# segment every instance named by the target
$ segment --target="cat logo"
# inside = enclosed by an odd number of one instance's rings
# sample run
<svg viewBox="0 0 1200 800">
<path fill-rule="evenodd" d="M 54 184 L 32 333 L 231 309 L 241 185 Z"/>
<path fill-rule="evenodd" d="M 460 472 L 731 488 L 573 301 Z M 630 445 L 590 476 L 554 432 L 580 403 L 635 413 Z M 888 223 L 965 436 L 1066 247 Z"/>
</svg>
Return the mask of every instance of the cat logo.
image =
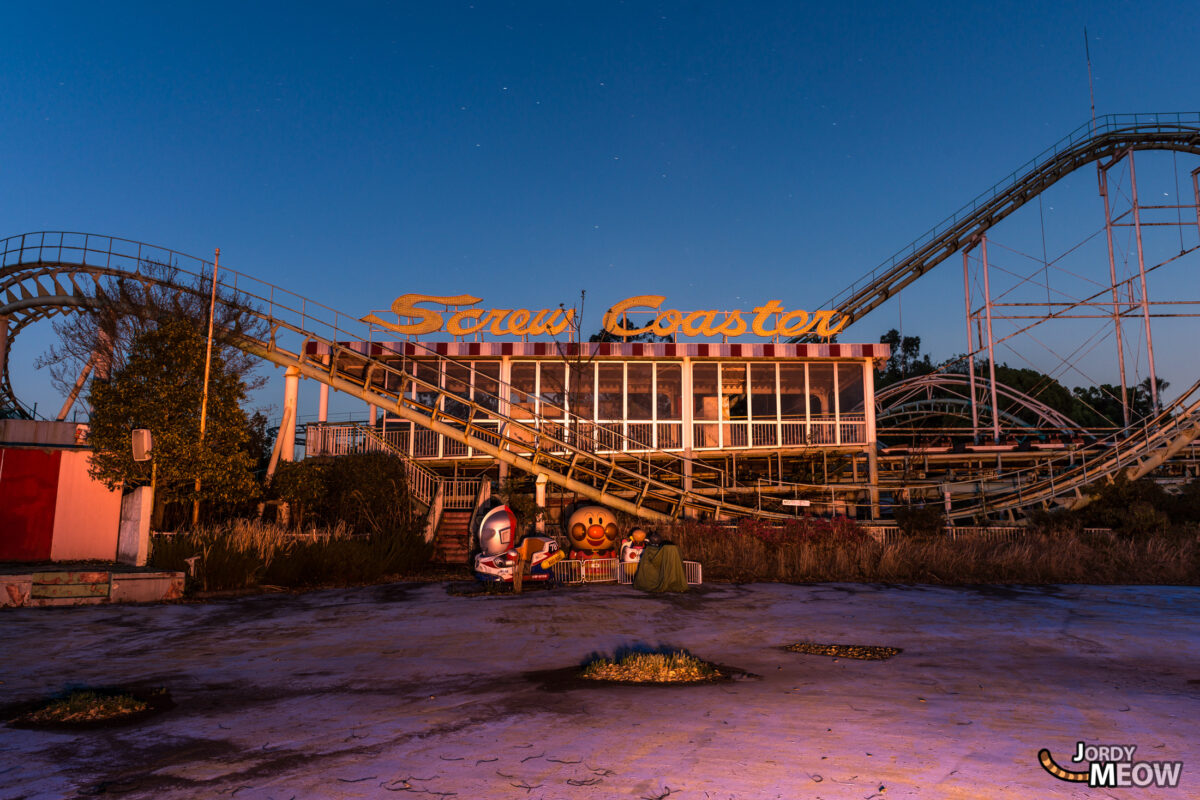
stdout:
<svg viewBox="0 0 1200 800">
<path fill-rule="evenodd" d="M 1093 788 L 1114 788 L 1177 787 L 1182 770 L 1182 761 L 1133 761 L 1137 745 L 1090 745 L 1078 740 L 1071 762 L 1075 763 L 1090 762 L 1086 771 L 1065 770 L 1055 762 L 1048 749 L 1043 748 L 1038 753 L 1039 764 L 1049 773 L 1062 781 L 1084 783 Z"/>
</svg>

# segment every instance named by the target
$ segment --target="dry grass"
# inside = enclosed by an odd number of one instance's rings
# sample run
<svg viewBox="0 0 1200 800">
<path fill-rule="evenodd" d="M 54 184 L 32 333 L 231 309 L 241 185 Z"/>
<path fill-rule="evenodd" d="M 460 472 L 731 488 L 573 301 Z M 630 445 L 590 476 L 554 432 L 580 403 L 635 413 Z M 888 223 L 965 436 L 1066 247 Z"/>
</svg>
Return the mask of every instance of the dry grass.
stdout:
<svg viewBox="0 0 1200 800">
<path fill-rule="evenodd" d="M 903 651 L 898 648 L 881 646 L 830 644 L 821 644 L 809 642 L 800 642 L 786 647 L 787 650 L 798 653 L 864 660 L 887 660 Z"/>
<path fill-rule="evenodd" d="M 711 681 L 725 676 L 716 667 L 689 654 L 682 652 L 666 653 L 633 653 L 622 657 L 618 660 L 600 658 L 586 664 L 580 676 L 591 680 L 639 683 L 683 683 Z"/>
<path fill-rule="evenodd" d="M 265 585 L 290 588 L 349 585 L 368 583 L 424 568 L 429 560 L 431 548 L 418 533 L 409 530 L 375 532 L 365 536 L 352 536 L 345 524 L 298 533 L 278 525 L 251 520 L 234 520 L 225 524 L 202 526 L 179 534 L 154 537 L 150 561 L 160 569 L 188 570 L 187 559 L 197 557 L 194 585 L 202 591 L 236 590 Z"/>
<path fill-rule="evenodd" d="M 23 716 L 21 722 L 42 724 L 49 723 L 76 723 L 105 721 L 127 716 L 148 710 L 149 704 L 130 695 L 122 694 L 105 694 L 87 690 L 79 690 L 52 702 Z"/>
<path fill-rule="evenodd" d="M 1068 532 L 1044 533 L 1033 531 L 1012 540 L 917 538 L 883 546 L 847 520 L 836 524 L 818 521 L 822 524 L 797 524 L 779 529 L 748 521 L 733 529 L 714 525 L 684 522 L 662 532 L 678 544 L 685 559 L 701 561 L 706 577 L 739 581 L 924 583 L 941 584 L 1056 584 L 1061 583 L 1194 585 L 1200 582 L 1200 538 L 1193 531 L 1185 534 L 1150 534 L 1137 538 Z"/>
</svg>

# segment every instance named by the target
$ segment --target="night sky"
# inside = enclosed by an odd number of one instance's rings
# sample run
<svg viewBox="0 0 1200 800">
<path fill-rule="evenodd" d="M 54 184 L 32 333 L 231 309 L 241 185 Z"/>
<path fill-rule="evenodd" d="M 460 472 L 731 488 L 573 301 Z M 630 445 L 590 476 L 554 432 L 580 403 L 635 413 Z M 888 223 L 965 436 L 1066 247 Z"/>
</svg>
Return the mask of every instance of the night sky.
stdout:
<svg viewBox="0 0 1200 800">
<path fill-rule="evenodd" d="M 478 0 L 467 3 L 7 3 L 0 59 L 0 236 L 47 229 L 94 232 L 148 241 L 207 258 L 220 246 L 222 263 L 356 314 L 384 308 L 400 293 L 475 294 L 490 306 L 540 308 L 575 303 L 587 289 L 584 330 L 597 329 L 605 307 L 631 294 L 663 294 L 673 308 L 748 308 L 776 298 L 789 308 L 813 308 L 1090 117 L 1083 27 L 1088 31 L 1098 113 L 1200 110 L 1196 58 L 1200 16 L 1194 2 L 1014 3 L 513 3 Z M 906 334 L 922 335 L 935 360 L 963 350 L 961 260 L 956 259 L 841 337 L 870 342 L 902 320 Z M 53 336 L 45 324 L 15 341 L 11 367 L 19 397 L 51 414 L 62 401 L 32 364 Z M 1051 196 L 1032 214 L 1051 228 L 1051 253 L 1094 231 L 1095 171 L 1066 186 L 1088 210 L 1085 222 L 1048 218 Z M 273 382 L 256 404 L 280 405 L 282 374 L 267 367 Z M 302 414 L 312 413 L 316 387 L 303 387 Z M 1165 361 L 1184 344 L 1156 341 Z M 1195 377 L 1160 367 L 1180 385 Z M 334 411 L 359 410 L 362 404 L 334 401 Z"/>
</svg>

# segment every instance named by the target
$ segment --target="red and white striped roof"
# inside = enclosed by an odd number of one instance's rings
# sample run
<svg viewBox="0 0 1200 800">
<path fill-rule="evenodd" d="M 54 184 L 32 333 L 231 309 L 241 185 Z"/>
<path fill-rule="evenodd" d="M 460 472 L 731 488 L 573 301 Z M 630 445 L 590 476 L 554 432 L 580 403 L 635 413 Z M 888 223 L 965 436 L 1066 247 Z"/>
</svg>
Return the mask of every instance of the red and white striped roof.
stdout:
<svg viewBox="0 0 1200 800">
<path fill-rule="evenodd" d="M 788 343 L 665 343 L 619 342 L 591 343 L 521 342 L 359 342 L 339 342 L 340 347 L 359 353 L 377 357 L 390 355 L 420 358 L 435 355 L 456 358 L 486 358 L 513 357 L 546 358 L 552 357 L 681 359 L 685 358 L 804 359 L 887 359 L 890 355 L 890 346 L 883 343 L 848 344 Z M 321 355 L 329 353 L 329 345 L 309 341 L 306 347 L 307 355 Z"/>
</svg>

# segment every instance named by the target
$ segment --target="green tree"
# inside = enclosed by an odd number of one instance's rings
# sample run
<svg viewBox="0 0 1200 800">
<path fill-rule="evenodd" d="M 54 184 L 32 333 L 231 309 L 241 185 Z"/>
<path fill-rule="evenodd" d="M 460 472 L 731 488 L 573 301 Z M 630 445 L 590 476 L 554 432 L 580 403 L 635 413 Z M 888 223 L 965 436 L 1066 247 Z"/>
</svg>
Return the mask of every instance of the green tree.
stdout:
<svg viewBox="0 0 1200 800">
<path fill-rule="evenodd" d="M 882 388 L 908 378 L 932 373 L 936 370 L 928 354 L 921 355 L 921 338 L 917 336 L 902 337 L 897 329 L 891 329 L 880 337 L 880 342 L 890 345 L 891 354 L 885 368 L 876 378 L 876 388 Z"/>
<path fill-rule="evenodd" d="M 89 400 L 92 410 L 89 440 L 94 449 L 91 474 L 111 487 L 147 485 L 153 480 L 156 486 L 156 523 L 161 523 L 161 512 L 166 503 L 196 499 L 194 480 L 201 480 L 199 499 L 208 505 L 235 505 L 257 496 L 258 487 L 252 475 L 256 462 L 251 452 L 251 427 L 240 404 L 245 398 L 246 386 L 218 349 L 213 350 L 204 445 L 199 444 L 199 420 L 204 377 L 205 338 L 192 322 L 176 317 L 164 317 L 135 336 L 120 368 L 107 380 L 93 380 Z M 134 462 L 129 441 L 132 429 L 149 428 L 153 437 L 153 459 L 148 462 Z"/>
</svg>

